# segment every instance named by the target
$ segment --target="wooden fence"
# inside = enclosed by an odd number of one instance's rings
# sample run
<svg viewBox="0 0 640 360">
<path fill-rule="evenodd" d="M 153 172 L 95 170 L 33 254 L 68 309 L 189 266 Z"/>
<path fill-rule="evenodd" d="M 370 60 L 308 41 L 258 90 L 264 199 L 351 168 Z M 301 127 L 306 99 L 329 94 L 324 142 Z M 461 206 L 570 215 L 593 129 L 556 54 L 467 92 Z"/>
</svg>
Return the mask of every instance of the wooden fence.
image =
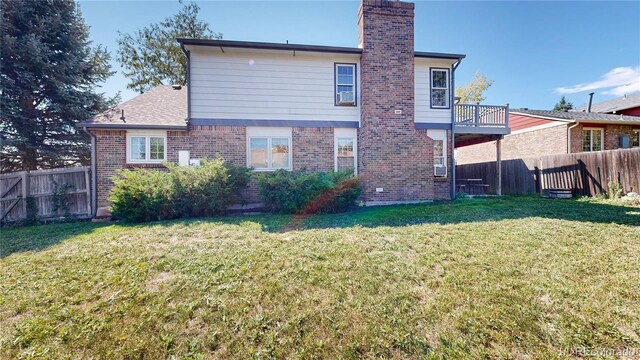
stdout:
<svg viewBox="0 0 640 360">
<path fill-rule="evenodd" d="M 0 221 L 5 222 L 12 222 L 27 219 L 27 198 L 33 199 L 33 207 L 37 209 L 38 217 L 42 219 L 53 218 L 71 214 L 80 217 L 87 217 L 91 215 L 91 192 L 90 167 L 76 167 L 72 168 L 64 168 L 11 173 L 0 175 Z M 67 188 L 63 195 L 59 196 L 69 206 L 66 212 L 62 209 L 54 210 L 54 193 L 57 183 L 58 189 L 63 186 Z"/>
<path fill-rule="evenodd" d="M 549 188 L 571 189 L 576 196 L 590 196 L 609 192 L 609 181 L 613 180 L 621 185 L 625 192 L 640 192 L 640 148 L 552 155 L 536 158 L 502 160 L 502 194 L 529 194 L 538 193 L 545 195 Z M 460 179 L 482 179 L 484 183 L 489 184 L 488 193 L 495 194 L 497 181 L 496 162 L 479 163 L 460 165 L 456 165 L 456 177 Z"/>
</svg>

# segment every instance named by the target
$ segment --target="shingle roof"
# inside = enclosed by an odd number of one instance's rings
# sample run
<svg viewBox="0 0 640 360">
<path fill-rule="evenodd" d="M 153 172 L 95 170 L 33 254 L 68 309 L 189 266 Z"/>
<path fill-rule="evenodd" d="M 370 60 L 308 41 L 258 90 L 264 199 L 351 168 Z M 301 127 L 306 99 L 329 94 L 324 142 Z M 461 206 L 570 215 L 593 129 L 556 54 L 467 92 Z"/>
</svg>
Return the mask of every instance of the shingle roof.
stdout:
<svg viewBox="0 0 640 360">
<path fill-rule="evenodd" d="M 541 117 L 550 118 L 561 120 L 584 122 L 593 121 L 591 122 L 608 123 L 621 123 L 640 124 L 640 117 L 598 113 L 594 112 L 589 113 L 585 112 L 569 111 L 569 112 L 549 110 L 512 109 L 510 109 L 510 112 Z"/>
<path fill-rule="evenodd" d="M 630 94 L 617 98 L 592 104 L 591 111 L 605 113 L 617 111 L 640 106 L 640 93 Z M 585 111 L 588 109 L 588 105 L 587 105 L 576 108 L 575 111 Z"/>
<path fill-rule="evenodd" d="M 117 105 L 117 106 L 93 117 L 84 122 L 78 125 L 90 128 L 186 128 L 187 108 L 187 89 L 184 85 L 178 89 L 174 89 L 171 85 L 162 85 L 154 88 L 149 91 Z M 124 110 L 124 121 L 121 119 Z"/>
</svg>

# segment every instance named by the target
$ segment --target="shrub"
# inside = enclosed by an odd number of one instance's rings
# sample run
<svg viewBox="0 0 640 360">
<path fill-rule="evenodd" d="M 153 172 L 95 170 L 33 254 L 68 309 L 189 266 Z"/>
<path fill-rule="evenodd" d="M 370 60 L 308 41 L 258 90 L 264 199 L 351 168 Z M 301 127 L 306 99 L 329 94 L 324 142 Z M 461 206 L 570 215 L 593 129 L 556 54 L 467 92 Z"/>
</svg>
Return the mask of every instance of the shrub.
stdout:
<svg viewBox="0 0 640 360">
<path fill-rule="evenodd" d="M 339 212 L 344 211 L 353 206 L 355 201 L 361 195 L 361 186 L 359 178 L 353 176 L 352 171 L 330 172 L 321 172 L 309 173 L 303 170 L 290 172 L 291 171 L 280 170 L 273 173 L 264 173 L 256 174 L 255 177 L 260 187 L 260 197 L 268 210 L 279 213 L 302 213 L 306 214 Z"/>
<path fill-rule="evenodd" d="M 170 163 L 166 164 L 168 171 L 143 169 L 127 170 L 119 170 L 118 175 L 113 178 L 114 186 L 111 191 L 110 200 L 112 202 L 111 211 L 115 217 L 132 222 L 139 222 L 186 217 L 197 217 L 218 215 L 223 214 L 228 205 L 239 200 L 241 191 L 246 187 L 249 177 L 247 169 L 226 163 L 221 159 L 208 161 L 203 159 L 199 167 L 183 167 Z"/>
</svg>

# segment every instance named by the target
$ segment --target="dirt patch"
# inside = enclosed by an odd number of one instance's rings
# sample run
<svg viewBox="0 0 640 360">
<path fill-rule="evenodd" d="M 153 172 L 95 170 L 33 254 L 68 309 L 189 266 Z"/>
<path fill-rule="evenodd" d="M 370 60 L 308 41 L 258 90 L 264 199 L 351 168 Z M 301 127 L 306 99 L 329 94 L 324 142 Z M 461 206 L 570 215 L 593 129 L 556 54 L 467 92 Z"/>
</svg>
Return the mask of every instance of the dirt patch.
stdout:
<svg viewBox="0 0 640 360">
<path fill-rule="evenodd" d="M 153 278 L 147 282 L 146 286 L 146 290 L 150 292 L 154 292 L 158 291 L 161 285 L 174 279 L 176 276 L 175 274 L 171 272 L 165 271 L 166 272 L 161 272 L 159 273 Z"/>
</svg>

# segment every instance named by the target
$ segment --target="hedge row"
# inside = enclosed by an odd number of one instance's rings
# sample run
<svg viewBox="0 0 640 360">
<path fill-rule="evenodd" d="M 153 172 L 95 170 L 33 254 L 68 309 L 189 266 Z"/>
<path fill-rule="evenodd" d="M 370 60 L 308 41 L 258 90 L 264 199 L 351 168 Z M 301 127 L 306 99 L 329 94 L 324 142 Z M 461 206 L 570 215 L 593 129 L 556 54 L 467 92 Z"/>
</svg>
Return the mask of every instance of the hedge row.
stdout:
<svg viewBox="0 0 640 360">
<path fill-rule="evenodd" d="M 111 210 L 114 217 L 130 222 L 140 222 L 181 218 L 214 216 L 224 214 L 229 205 L 240 202 L 242 192 L 246 187 L 252 175 L 248 168 L 233 166 L 220 159 L 209 161 L 203 160 L 199 167 L 183 167 L 170 163 L 164 164 L 169 171 L 163 171 L 148 169 L 122 170 L 113 178 L 114 184 L 109 199 L 112 203 Z M 324 172 L 288 171 L 280 170 L 272 173 L 257 173 L 253 174 L 260 187 L 260 197 L 267 210 L 276 213 L 303 214 L 328 213 L 345 211 L 354 205 L 361 192 L 360 180 L 351 171 L 333 172 Z"/>
</svg>

